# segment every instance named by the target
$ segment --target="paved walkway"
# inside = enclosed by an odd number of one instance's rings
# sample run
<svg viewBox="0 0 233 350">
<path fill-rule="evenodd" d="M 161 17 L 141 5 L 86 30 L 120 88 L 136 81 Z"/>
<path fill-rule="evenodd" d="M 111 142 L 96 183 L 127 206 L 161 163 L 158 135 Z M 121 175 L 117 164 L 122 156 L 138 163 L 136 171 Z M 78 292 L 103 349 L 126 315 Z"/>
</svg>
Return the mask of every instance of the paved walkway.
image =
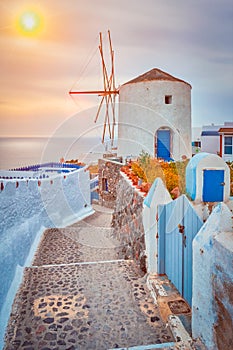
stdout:
<svg viewBox="0 0 233 350">
<path fill-rule="evenodd" d="M 154 344 L 168 343 L 173 341 L 173 337 L 161 318 L 158 308 L 154 303 L 146 284 L 146 280 L 136 266 L 133 261 L 118 260 L 118 252 L 120 248 L 118 242 L 111 238 L 111 211 L 95 206 L 96 213 L 89 217 L 75 224 L 64 229 L 49 229 L 45 231 L 31 267 L 26 268 L 22 285 L 15 299 L 6 337 L 6 350 L 22 349 L 27 350 L 47 350 L 51 349 L 63 350 L 94 349 L 100 350 Z"/>
</svg>

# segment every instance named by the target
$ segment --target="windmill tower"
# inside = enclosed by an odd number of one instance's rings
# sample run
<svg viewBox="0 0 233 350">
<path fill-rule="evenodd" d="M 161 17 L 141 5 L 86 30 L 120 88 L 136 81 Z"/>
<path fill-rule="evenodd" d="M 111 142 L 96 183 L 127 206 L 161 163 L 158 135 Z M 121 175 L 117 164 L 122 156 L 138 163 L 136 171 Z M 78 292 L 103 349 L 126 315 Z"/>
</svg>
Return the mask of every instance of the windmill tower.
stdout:
<svg viewBox="0 0 233 350">
<path fill-rule="evenodd" d="M 119 106 L 118 129 L 118 155 L 125 157 L 137 158 L 143 149 L 153 157 L 163 159 L 168 161 L 172 159 L 176 161 L 186 158 L 191 158 L 192 153 L 191 142 L 191 85 L 187 82 L 181 79 L 175 77 L 157 68 L 155 68 L 123 84 L 119 89 Z"/>
<path fill-rule="evenodd" d="M 103 90 L 76 91 L 69 91 L 69 95 L 78 95 L 82 94 L 89 95 L 97 95 L 101 97 L 98 109 L 94 121 L 96 123 L 100 115 L 101 109 L 105 104 L 105 111 L 103 127 L 102 139 L 102 143 L 104 143 L 107 131 L 108 135 L 111 141 L 111 146 L 113 146 L 115 136 L 116 116 L 116 112 L 115 105 L 116 97 L 119 93 L 119 91 L 115 85 L 115 73 L 114 56 L 114 52 L 112 46 L 110 31 L 108 31 L 108 37 L 110 56 L 110 67 L 108 70 L 104 55 L 103 44 L 102 33 L 99 33 L 99 49 L 101 60 L 102 65 L 103 85 Z"/>
<path fill-rule="evenodd" d="M 95 120 L 97 122 L 102 108 L 105 104 L 105 113 L 103 126 L 102 143 L 105 141 L 106 132 L 108 132 L 112 147 L 115 136 L 116 118 L 115 102 L 117 94 L 119 97 L 119 106 L 117 148 L 117 156 L 127 158 L 137 158 L 143 150 L 152 156 L 161 159 L 168 160 L 180 160 L 191 157 L 192 153 L 191 144 L 191 85 L 187 82 L 181 79 L 175 77 L 157 68 L 154 68 L 147 72 L 125 83 L 118 88 L 115 85 L 114 58 L 114 53 L 111 40 L 110 31 L 108 31 L 108 35 L 110 58 L 110 69 L 108 69 L 105 61 L 103 47 L 102 33 L 99 34 L 99 50 L 102 64 L 103 86 L 103 90 L 83 91 L 69 91 L 70 95 L 79 94 L 88 94 L 97 95 L 101 97 Z"/>
</svg>

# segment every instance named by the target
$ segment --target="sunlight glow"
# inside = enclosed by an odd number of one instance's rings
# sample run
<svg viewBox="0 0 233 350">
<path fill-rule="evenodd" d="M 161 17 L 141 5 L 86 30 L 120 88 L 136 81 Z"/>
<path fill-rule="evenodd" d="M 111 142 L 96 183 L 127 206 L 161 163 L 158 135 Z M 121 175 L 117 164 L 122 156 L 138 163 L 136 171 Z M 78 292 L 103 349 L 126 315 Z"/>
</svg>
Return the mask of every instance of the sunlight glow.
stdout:
<svg viewBox="0 0 233 350">
<path fill-rule="evenodd" d="M 29 36 L 36 36 L 40 33 L 42 32 L 43 26 L 43 19 L 41 15 L 37 12 L 32 10 L 33 11 L 26 11 L 22 13 L 21 14 L 18 18 L 17 21 L 17 28 L 18 32 L 22 35 Z"/>
</svg>

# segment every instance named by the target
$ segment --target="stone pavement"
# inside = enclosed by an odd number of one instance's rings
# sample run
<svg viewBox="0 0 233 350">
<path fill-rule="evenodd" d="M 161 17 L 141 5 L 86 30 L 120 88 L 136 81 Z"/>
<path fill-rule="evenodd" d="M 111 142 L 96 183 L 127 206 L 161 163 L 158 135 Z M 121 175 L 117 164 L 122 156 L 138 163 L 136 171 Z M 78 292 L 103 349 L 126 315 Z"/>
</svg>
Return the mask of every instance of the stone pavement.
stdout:
<svg viewBox="0 0 233 350">
<path fill-rule="evenodd" d="M 5 350 L 14 350 L 18 349 L 29 350 L 48 350 L 109 349 L 133 347 L 141 345 L 140 349 L 149 349 L 158 348 L 175 349 L 168 344 L 174 340 L 170 331 L 161 317 L 160 312 L 147 287 L 146 279 L 133 261 L 118 259 L 118 253 L 121 248 L 116 240 L 111 238 L 111 211 L 97 205 L 95 214 L 73 225 L 63 229 L 49 229 L 45 231 L 31 267 L 26 267 L 23 281 L 15 299 L 6 335 L 6 343 Z M 164 343 L 160 346 L 156 345 L 147 347 L 146 345 Z"/>
</svg>

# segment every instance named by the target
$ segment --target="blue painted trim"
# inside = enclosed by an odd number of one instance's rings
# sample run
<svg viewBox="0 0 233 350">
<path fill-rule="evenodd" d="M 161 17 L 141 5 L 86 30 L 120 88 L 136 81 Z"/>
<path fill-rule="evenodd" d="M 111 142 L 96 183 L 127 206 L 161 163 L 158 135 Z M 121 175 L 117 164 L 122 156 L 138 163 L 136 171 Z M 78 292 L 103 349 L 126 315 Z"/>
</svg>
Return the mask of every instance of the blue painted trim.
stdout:
<svg viewBox="0 0 233 350">
<path fill-rule="evenodd" d="M 12 169 L 10 170 L 17 171 L 38 171 L 38 169 L 43 168 L 48 168 L 46 167 L 53 168 L 60 168 L 62 169 L 67 168 L 71 168 L 78 169 L 83 167 L 83 166 L 75 164 L 69 163 L 64 163 L 48 162 L 50 163 L 45 163 L 28 166 L 19 168 Z"/>
<path fill-rule="evenodd" d="M 219 135 L 218 131 L 210 130 L 212 131 L 202 131 L 201 136 L 219 136 Z"/>
<path fill-rule="evenodd" d="M 142 345 L 130 347 L 124 348 L 118 348 L 108 349 L 111 350 L 143 350 L 158 349 L 162 349 L 177 345 L 175 344 L 177 343 L 171 342 L 169 343 L 154 344 L 146 345 Z"/>
<path fill-rule="evenodd" d="M 165 235 L 166 215 L 166 205 L 158 205 L 158 234 L 159 238 L 158 251 L 158 274 L 165 274 Z"/>
<path fill-rule="evenodd" d="M 184 194 L 175 200 L 164 205 L 158 205 L 158 234 L 159 238 L 158 245 L 158 274 L 166 274 L 171 281 L 191 306 L 192 303 L 192 255 L 193 257 L 192 243 L 194 238 L 199 231 L 203 224 L 201 219 L 196 212 L 190 202 Z M 186 243 L 183 242 L 183 235 L 186 235 Z M 183 232 L 179 230 L 183 225 Z"/>
</svg>

